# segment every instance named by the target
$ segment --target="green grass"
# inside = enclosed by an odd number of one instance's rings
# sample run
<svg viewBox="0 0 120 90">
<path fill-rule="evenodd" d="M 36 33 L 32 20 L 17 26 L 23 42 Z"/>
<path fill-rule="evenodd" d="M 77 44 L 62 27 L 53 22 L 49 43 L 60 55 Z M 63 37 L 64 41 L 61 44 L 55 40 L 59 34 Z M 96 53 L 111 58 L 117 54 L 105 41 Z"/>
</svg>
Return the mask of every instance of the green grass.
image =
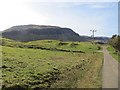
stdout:
<svg viewBox="0 0 120 90">
<path fill-rule="evenodd" d="M 10 47 L 25 48 L 34 47 L 32 48 L 38 47 L 47 48 L 51 48 L 55 49 L 56 47 L 56 49 L 65 50 L 78 51 L 82 51 L 88 53 L 92 53 L 92 52 L 100 49 L 100 46 L 98 45 L 93 44 L 89 42 L 68 42 L 56 40 L 40 40 L 28 42 L 19 42 L 17 41 L 16 43 L 16 41 L 4 38 L 1 38 L 0 41 L 2 42 L 1 45 Z"/>
<path fill-rule="evenodd" d="M 37 40 L 39 41 L 34 41 L 26 43 L 26 45 L 36 45 L 40 47 L 53 48 L 61 49 L 66 50 L 73 50 L 77 51 L 90 52 L 90 54 L 93 50 L 97 50 L 99 48 L 98 45 L 95 45 L 89 42 L 63 42 L 55 40 Z"/>
<path fill-rule="evenodd" d="M 111 46 L 110 46 L 107 48 L 109 52 L 113 57 L 114 58 L 119 62 L 120 62 L 120 53 L 117 53 L 115 49 Z"/>
<path fill-rule="evenodd" d="M 4 46 L 13 47 L 24 47 L 25 45 L 24 44 L 26 43 L 22 42 L 16 41 L 10 39 L 4 38 L 0 38 L 0 45 Z"/>
<path fill-rule="evenodd" d="M 13 88 L 31 89 L 51 87 L 56 88 L 56 87 L 75 88 L 79 87 L 82 88 L 87 88 L 85 87 L 92 88 L 100 88 L 101 86 L 101 68 L 102 64 L 103 56 L 101 53 L 97 53 L 97 52 L 93 54 L 91 52 L 99 50 L 99 46 L 98 45 L 94 45 L 88 42 L 62 42 L 55 40 L 44 40 L 28 42 L 18 42 L 7 39 L 8 40 L 4 39 L 4 44 L 2 43 L 3 46 L 0 46 L 1 49 L 2 47 L 2 71 L 3 87 L 8 89 Z M 76 51 L 80 50 L 86 52 L 84 53 L 64 52 L 47 50 L 37 49 L 31 48 L 33 49 L 29 48 L 26 47 L 30 45 L 33 45 L 41 47 L 52 48 L 57 48 L 67 50 L 76 50 Z"/>
<path fill-rule="evenodd" d="M 88 58 L 88 62 L 87 60 L 84 61 L 85 63 L 81 65 L 77 66 L 75 66 L 77 67 L 71 70 L 68 71 L 70 72 L 64 72 L 61 76 L 60 80 L 55 83 L 50 87 L 55 88 L 102 88 L 102 65 L 103 59 L 100 57 L 103 57 L 102 53 L 95 53 L 97 54 L 92 55 L 94 54 L 91 55 L 91 53 L 89 57 L 89 55 L 85 56 Z"/>
</svg>

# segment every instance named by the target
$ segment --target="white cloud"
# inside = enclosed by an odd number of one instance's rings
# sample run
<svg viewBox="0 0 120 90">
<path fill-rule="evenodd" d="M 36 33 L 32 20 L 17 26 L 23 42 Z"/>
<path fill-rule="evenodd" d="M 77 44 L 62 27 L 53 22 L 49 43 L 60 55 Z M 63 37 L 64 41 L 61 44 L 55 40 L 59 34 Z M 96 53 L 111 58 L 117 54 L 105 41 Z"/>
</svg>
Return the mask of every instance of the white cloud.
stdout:
<svg viewBox="0 0 120 90">
<path fill-rule="evenodd" d="M 111 2 L 113 3 L 109 2 L 110 3 L 106 2 L 89 2 L 91 3 L 87 3 L 86 5 L 91 8 L 96 9 L 100 9 L 113 7 L 118 4 L 118 3 L 113 2 L 115 3 Z"/>
<path fill-rule="evenodd" d="M 75 1 L 71 0 L 27 0 L 25 1 L 36 2 L 118 2 L 120 0 L 73 0 Z"/>
<path fill-rule="evenodd" d="M 39 13 L 37 13 L 33 11 L 28 8 L 25 2 L 17 0 L 12 0 L 12 2 L 9 0 L 5 1 L 7 0 L 2 0 L 4 1 L 0 1 L 0 23 L 1 27 L 0 25 L 0 30 L 3 30 L 15 25 L 28 24 L 34 24 L 32 23 L 38 24 L 45 23 L 47 21 L 48 17 Z"/>
</svg>

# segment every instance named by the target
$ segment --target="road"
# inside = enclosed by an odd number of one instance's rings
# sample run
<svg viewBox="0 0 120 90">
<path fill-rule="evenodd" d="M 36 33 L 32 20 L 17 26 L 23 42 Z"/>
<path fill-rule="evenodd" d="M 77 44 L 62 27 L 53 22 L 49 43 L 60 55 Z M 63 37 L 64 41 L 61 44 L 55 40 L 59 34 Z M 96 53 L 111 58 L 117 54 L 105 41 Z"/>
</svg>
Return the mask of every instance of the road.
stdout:
<svg viewBox="0 0 120 90">
<path fill-rule="evenodd" d="M 102 74 L 102 87 L 105 88 L 119 88 L 117 87 L 120 86 L 119 84 L 118 86 L 118 63 L 117 60 L 116 60 L 111 56 L 107 50 L 107 47 L 104 46 L 103 49 L 104 56 L 104 60 Z"/>
</svg>

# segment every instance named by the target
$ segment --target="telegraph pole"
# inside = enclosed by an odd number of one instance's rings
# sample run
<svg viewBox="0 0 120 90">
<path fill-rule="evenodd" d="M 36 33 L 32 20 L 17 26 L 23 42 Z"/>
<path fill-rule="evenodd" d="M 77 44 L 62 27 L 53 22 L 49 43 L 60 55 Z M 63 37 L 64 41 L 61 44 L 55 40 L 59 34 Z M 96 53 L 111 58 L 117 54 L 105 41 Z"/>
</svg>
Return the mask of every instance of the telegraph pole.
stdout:
<svg viewBox="0 0 120 90">
<path fill-rule="evenodd" d="M 98 30 L 90 30 L 92 33 L 93 43 L 96 43 L 94 42 L 95 40 L 95 32 Z"/>
<path fill-rule="evenodd" d="M 98 30 L 90 30 L 92 33 L 92 37 L 93 39 L 92 44 L 95 44 L 95 32 Z M 93 53 L 94 55 L 94 50 Z"/>
</svg>

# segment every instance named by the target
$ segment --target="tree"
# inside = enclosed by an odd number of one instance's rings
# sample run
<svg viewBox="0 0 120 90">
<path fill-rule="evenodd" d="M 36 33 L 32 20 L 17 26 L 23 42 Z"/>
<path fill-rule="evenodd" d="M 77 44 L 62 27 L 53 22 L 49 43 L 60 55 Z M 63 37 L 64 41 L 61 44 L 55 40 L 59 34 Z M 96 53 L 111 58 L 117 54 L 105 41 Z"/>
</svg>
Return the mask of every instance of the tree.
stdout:
<svg viewBox="0 0 120 90">
<path fill-rule="evenodd" d="M 109 40 L 109 44 L 115 48 L 116 50 L 120 52 L 120 36 L 118 35 L 113 35 L 111 39 Z"/>
</svg>

